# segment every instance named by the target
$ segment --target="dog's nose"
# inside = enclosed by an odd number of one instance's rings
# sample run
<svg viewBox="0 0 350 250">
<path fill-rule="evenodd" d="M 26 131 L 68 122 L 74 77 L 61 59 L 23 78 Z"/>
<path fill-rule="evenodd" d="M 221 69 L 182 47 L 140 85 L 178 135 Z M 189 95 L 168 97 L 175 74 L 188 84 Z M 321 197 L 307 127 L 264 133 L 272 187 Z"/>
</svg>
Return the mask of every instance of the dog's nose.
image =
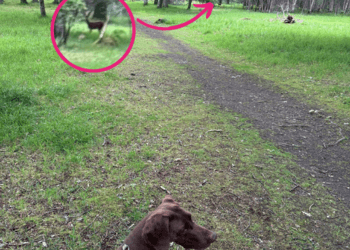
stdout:
<svg viewBox="0 0 350 250">
<path fill-rule="evenodd" d="M 217 238 L 217 234 L 214 232 L 212 232 L 211 238 L 211 242 L 214 242 Z"/>
</svg>

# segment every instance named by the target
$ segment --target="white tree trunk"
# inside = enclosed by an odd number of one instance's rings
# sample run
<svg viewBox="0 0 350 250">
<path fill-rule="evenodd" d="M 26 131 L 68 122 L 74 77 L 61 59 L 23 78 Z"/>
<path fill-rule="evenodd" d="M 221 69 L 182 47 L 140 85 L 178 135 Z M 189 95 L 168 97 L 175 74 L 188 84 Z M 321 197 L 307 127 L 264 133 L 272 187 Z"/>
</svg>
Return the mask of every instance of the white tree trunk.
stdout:
<svg viewBox="0 0 350 250">
<path fill-rule="evenodd" d="M 101 42 L 103 38 L 105 31 L 106 30 L 109 19 L 109 16 L 107 16 L 107 18 L 100 33 L 99 38 L 92 44 L 96 44 Z"/>
<path fill-rule="evenodd" d="M 349 2 L 350 0 L 345 1 L 347 0 L 344 1 L 343 10 L 345 14 L 347 9 L 348 8 Z"/>
<path fill-rule="evenodd" d="M 294 0 L 292 4 L 292 9 L 291 7 L 292 11 L 290 11 L 294 13 L 296 2 L 297 4 L 297 0 Z"/>
<path fill-rule="evenodd" d="M 271 10 L 274 6 L 274 0 L 271 0 L 269 8 L 269 12 L 271 12 Z"/>
<path fill-rule="evenodd" d="M 315 0 L 312 0 L 311 4 L 310 5 L 310 10 L 309 10 L 311 14 L 313 6 L 315 2 Z"/>
</svg>

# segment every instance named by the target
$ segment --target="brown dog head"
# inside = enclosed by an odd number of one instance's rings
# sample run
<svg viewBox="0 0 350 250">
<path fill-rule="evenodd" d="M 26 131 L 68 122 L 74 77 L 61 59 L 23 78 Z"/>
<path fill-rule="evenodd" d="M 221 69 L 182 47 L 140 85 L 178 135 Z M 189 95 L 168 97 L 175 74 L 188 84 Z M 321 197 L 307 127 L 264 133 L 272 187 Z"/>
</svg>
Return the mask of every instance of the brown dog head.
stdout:
<svg viewBox="0 0 350 250">
<path fill-rule="evenodd" d="M 212 232 L 209 230 L 194 223 L 190 213 L 181 208 L 178 203 L 174 201 L 170 195 L 167 195 L 162 201 L 162 203 L 147 219 L 142 231 L 142 237 L 147 244 L 158 249 L 168 249 L 170 242 L 174 242 L 182 246 L 187 249 L 205 249 L 216 240 L 216 233 Z"/>
</svg>

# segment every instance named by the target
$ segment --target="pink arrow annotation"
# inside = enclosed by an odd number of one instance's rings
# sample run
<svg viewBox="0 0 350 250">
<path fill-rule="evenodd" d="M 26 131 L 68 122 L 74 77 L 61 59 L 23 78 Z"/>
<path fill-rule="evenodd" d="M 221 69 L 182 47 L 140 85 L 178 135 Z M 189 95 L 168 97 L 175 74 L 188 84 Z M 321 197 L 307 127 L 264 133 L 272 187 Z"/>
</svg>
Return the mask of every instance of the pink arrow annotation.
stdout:
<svg viewBox="0 0 350 250">
<path fill-rule="evenodd" d="M 214 6 L 213 3 L 209 2 L 210 3 L 202 4 L 193 4 L 194 7 L 201 8 L 205 8 L 193 18 L 188 21 L 187 21 L 184 23 L 173 26 L 165 27 L 161 27 L 155 26 L 148 24 L 141 20 L 137 18 L 137 22 L 149 28 L 159 30 L 173 30 L 182 28 L 194 22 L 207 12 L 206 16 L 207 20 L 210 16 L 212 12 Z"/>
</svg>

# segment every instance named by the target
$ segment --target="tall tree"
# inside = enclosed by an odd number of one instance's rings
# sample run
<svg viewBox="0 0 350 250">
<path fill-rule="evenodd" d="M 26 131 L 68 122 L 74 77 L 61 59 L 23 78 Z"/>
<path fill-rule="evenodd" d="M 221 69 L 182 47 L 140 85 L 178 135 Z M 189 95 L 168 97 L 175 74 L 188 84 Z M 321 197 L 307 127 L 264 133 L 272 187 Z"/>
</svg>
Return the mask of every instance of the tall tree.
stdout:
<svg viewBox="0 0 350 250">
<path fill-rule="evenodd" d="M 60 46 L 67 43 L 71 29 L 77 21 L 80 21 L 82 17 L 78 17 L 79 11 L 80 12 L 84 11 L 86 6 L 85 5 L 81 0 L 68 0 L 62 7 L 58 13 L 55 22 L 55 33 L 60 34 L 64 34 L 59 36 L 58 46 Z"/>
<path fill-rule="evenodd" d="M 188 5 L 187 9 L 189 10 L 191 8 L 192 0 L 190 0 L 188 1 Z"/>
<path fill-rule="evenodd" d="M 24 4 L 28 4 L 27 0 L 21 0 L 21 3 Z"/>
<path fill-rule="evenodd" d="M 40 0 L 40 7 L 41 15 L 42 17 L 46 17 L 46 13 L 45 8 L 44 0 Z"/>
</svg>

